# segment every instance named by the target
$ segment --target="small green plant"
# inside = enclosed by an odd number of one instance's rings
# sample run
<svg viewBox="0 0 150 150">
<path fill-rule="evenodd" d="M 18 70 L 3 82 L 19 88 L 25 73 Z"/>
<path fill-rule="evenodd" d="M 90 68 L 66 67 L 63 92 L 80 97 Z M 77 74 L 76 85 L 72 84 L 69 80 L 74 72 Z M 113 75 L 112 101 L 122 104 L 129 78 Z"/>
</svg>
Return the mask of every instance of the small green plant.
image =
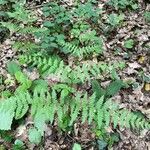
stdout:
<svg viewBox="0 0 150 150">
<path fill-rule="evenodd" d="M 14 76 L 14 78 L 18 81 L 16 82 L 20 83 L 20 87 L 19 85 L 18 88 L 15 90 L 17 91 L 21 92 L 19 91 L 25 91 L 30 88 L 32 83 L 31 80 L 29 80 L 27 76 L 23 73 L 22 74 L 21 69 L 19 65 L 15 62 L 12 61 L 7 64 L 7 69 L 9 73 L 13 76 Z"/>
<path fill-rule="evenodd" d="M 76 143 L 73 145 L 73 146 L 72 150 L 81 150 L 81 148 L 80 144 Z"/>
<path fill-rule="evenodd" d="M 99 8 L 95 9 L 92 4 L 93 3 L 88 2 L 83 4 L 78 4 L 78 6 L 73 12 L 73 16 L 79 18 L 83 21 L 83 20 L 87 20 L 89 19 L 95 23 L 98 21 L 101 13 L 101 9 L 97 9 Z"/>
<path fill-rule="evenodd" d="M 119 9 L 123 10 L 127 8 L 129 8 L 134 9 L 134 10 L 138 8 L 138 6 L 135 0 L 109 0 L 108 3 L 108 5 L 112 6 L 116 9 L 118 10 Z"/>
<path fill-rule="evenodd" d="M 19 149 L 24 150 L 25 150 L 24 144 L 23 141 L 22 141 L 18 139 L 16 140 L 15 140 L 12 150 L 21 150 Z"/>
<path fill-rule="evenodd" d="M 76 45 L 69 42 L 65 42 L 63 41 L 59 44 L 63 47 L 62 51 L 66 54 L 69 53 L 75 56 L 80 57 L 82 58 L 83 56 L 88 55 L 92 53 L 93 53 L 97 54 L 102 53 L 102 41 L 99 42 L 99 44 L 95 44 L 83 47 L 79 47 Z M 84 40 L 88 41 L 88 37 L 87 39 L 88 36 L 86 35 L 82 35 L 82 42 L 83 40 L 83 36 L 85 36 L 84 39 Z"/>
<path fill-rule="evenodd" d="M 16 92 L 18 92 L 25 91 L 31 87 L 32 83 L 32 81 L 28 79 L 28 77 L 23 73 L 19 71 L 15 73 L 15 77 L 18 83 L 19 83 L 21 84 L 17 87 Z"/>
<path fill-rule="evenodd" d="M 107 23 L 113 27 L 114 28 L 118 26 L 123 22 L 124 18 L 124 14 L 120 14 L 120 15 L 113 13 L 109 15 L 108 18 Z"/>
<path fill-rule="evenodd" d="M 109 133 L 105 131 L 107 130 L 103 129 L 99 130 L 99 129 L 95 131 L 96 135 L 98 139 L 97 141 L 98 147 L 100 150 L 102 150 L 106 148 L 107 147 L 111 149 L 114 143 L 118 142 L 119 140 L 119 134 L 115 133 Z"/>
<path fill-rule="evenodd" d="M 24 35 L 32 36 L 34 37 L 36 33 L 45 32 L 46 28 L 40 28 L 36 27 L 33 25 L 34 23 L 37 19 L 33 13 L 25 8 L 24 5 L 24 0 L 23 1 L 19 1 L 19 3 L 13 5 L 13 11 L 4 12 L 7 14 L 7 15 L 9 19 L 5 21 L 5 20 L 0 22 L 1 26 L 4 28 L 8 29 L 10 32 L 10 36 L 15 33 L 17 33 L 21 36 L 26 36 Z M 38 48 L 38 43 L 31 42 L 29 39 L 29 41 L 25 40 L 26 41 L 16 40 L 13 45 L 14 48 L 24 51 L 36 49 Z"/>
<path fill-rule="evenodd" d="M 134 40 L 133 39 L 129 39 L 124 42 L 124 47 L 128 49 L 129 49 L 133 48 L 134 44 Z"/>
<path fill-rule="evenodd" d="M 32 143 L 39 144 L 41 141 L 41 133 L 35 128 L 30 128 L 28 133 L 29 141 Z"/>
<path fill-rule="evenodd" d="M 7 68 L 8 72 L 12 75 L 15 75 L 16 72 L 21 71 L 21 69 L 19 65 L 15 62 L 13 61 L 11 61 L 7 63 Z"/>
<path fill-rule="evenodd" d="M 95 81 L 92 81 L 92 89 L 94 93 L 95 91 L 96 95 L 96 96 L 98 99 L 102 96 L 106 97 L 104 98 L 109 98 L 113 96 L 119 92 L 121 88 L 125 87 L 124 86 L 124 84 L 121 80 L 117 80 L 112 82 L 104 89 L 101 87 L 97 80 L 93 80 Z"/>
</svg>

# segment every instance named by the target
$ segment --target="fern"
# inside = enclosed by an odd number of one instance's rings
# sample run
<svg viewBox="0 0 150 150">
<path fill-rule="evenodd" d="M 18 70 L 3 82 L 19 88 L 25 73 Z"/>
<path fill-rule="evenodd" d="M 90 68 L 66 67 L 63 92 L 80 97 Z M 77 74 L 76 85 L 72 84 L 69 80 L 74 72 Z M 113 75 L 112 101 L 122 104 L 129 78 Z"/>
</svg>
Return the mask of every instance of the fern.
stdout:
<svg viewBox="0 0 150 150">
<path fill-rule="evenodd" d="M 48 76 L 52 75 L 58 79 L 58 82 L 71 83 L 78 83 L 88 81 L 95 78 L 96 79 L 101 78 L 101 76 L 104 72 L 106 74 L 111 73 L 111 70 L 114 69 L 118 69 L 119 66 L 117 66 L 114 64 L 107 64 L 102 62 L 96 63 L 91 63 L 93 64 L 88 63 L 84 63 L 80 66 L 81 65 L 72 67 L 70 66 L 65 65 L 63 61 L 58 57 L 54 56 L 52 56 L 48 58 L 41 56 L 40 52 L 39 54 L 33 55 L 24 55 L 20 56 L 20 62 L 23 64 L 28 64 L 34 67 L 37 67 L 42 76 Z"/>
<path fill-rule="evenodd" d="M 33 50 L 32 51 L 35 49 L 38 49 L 39 47 L 40 46 L 32 42 L 28 41 L 17 41 L 13 44 L 13 48 L 19 51 L 24 51 L 24 52 Z"/>
<path fill-rule="evenodd" d="M 108 5 L 113 6 L 116 10 L 121 9 L 123 10 L 129 7 L 130 8 L 134 9 L 134 10 L 138 8 L 138 6 L 135 0 L 110 0 L 106 3 L 108 3 Z"/>
<path fill-rule="evenodd" d="M 97 102 L 95 92 L 92 96 L 88 97 L 87 93 L 83 94 L 78 93 L 70 99 L 69 94 L 68 100 L 63 103 L 63 106 L 61 101 L 62 97 L 58 98 L 55 90 L 52 90 L 52 92 L 44 91 L 42 90 L 39 92 L 35 90 L 32 95 L 27 92 L 18 94 L 13 97 L 7 99 L 0 102 L 0 115 L 3 117 L 0 117 L 0 130 L 10 130 L 13 119 L 21 119 L 28 111 L 31 107 L 31 112 L 34 122 L 35 126 L 41 133 L 43 135 L 45 123 L 49 121 L 52 123 L 56 116 L 59 124 L 64 116 L 69 115 L 70 117 L 70 121 L 69 125 L 71 126 L 78 117 L 81 117 L 82 123 L 89 120 L 89 123 L 95 122 L 100 129 L 102 126 L 108 126 L 113 123 L 115 129 L 118 124 L 122 127 L 126 126 L 134 128 L 150 128 L 150 124 L 147 120 L 142 117 L 135 114 L 127 110 L 122 109 L 120 110 L 118 105 L 113 102 L 109 100 L 105 102 L 104 97 L 101 97 Z"/>
<path fill-rule="evenodd" d="M 19 5 L 19 4 L 15 6 L 17 7 L 13 7 L 16 9 L 12 12 L 7 12 L 7 13 L 9 17 L 14 19 L 19 22 L 27 23 L 31 23 L 37 20 L 37 19 L 34 14 L 30 11 L 26 9 L 25 10 L 25 6 L 24 8 L 21 4 Z"/>
<path fill-rule="evenodd" d="M 43 58 L 42 57 L 37 54 L 38 55 L 35 55 L 31 56 L 33 55 L 26 56 L 28 55 L 23 56 L 23 54 L 20 58 L 20 61 L 22 64 L 27 63 L 32 65 L 33 67 L 36 66 L 39 70 L 41 74 L 46 74 L 55 73 L 56 70 L 59 66 L 61 62 L 59 57 L 53 56 L 52 55 L 49 59 Z"/>
<path fill-rule="evenodd" d="M 16 24 L 9 22 L 0 22 L 2 25 L 2 26 L 6 27 L 12 32 L 16 32 L 20 30 L 20 27 Z"/>
<path fill-rule="evenodd" d="M 102 43 L 100 44 L 96 44 L 88 46 L 82 47 L 82 48 L 68 42 L 61 41 L 60 44 L 63 48 L 62 50 L 65 54 L 69 54 L 68 53 L 74 56 L 80 57 L 84 57 L 82 56 L 89 54 L 94 53 L 98 54 L 102 52 Z"/>
</svg>

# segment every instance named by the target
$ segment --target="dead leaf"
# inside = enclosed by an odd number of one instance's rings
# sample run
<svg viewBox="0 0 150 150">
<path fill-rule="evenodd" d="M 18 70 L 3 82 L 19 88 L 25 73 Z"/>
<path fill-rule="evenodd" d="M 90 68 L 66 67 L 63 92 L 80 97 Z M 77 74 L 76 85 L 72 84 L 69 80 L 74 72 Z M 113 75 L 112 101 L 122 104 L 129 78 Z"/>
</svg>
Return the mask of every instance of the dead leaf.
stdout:
<svg viewBox="0 0 150 150">
<path fill-rule="evenodd" d="M 145 86 L 145 91 L 150 91 L 150 83 L 146 83 Z"/>
<path fill-rule="evenodd" d="M 145 59 L 145 57 L 144 56 L 140 56 L 140 58 L 138 60 L 139 63 L 142 64 L 144 63 Z"/>
<path fill-rule="evenodd" d="M 130 68 L 137 69 L 135 68 L 140 68 L 141 66 L 136 62 L 132 63 L 130 63 L 128 64 Z"/>
</svg>

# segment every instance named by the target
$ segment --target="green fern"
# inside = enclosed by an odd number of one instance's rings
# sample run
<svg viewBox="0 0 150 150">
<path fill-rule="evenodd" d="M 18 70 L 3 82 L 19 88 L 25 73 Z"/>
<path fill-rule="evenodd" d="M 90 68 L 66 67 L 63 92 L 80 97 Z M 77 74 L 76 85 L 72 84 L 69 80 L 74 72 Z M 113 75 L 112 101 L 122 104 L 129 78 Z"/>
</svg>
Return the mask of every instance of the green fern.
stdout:
<svg viewBox="0 0 150 150">
<path fill-rule="evenodd" d="M 25 63 L 30 64 L 34 67 L 35 66 L 38 68 L 41 74 L 48 74 L 55 73 L 56 69 L 60 66 L 61 61 L 59 57 L 53 56 L 52 55 L 49 59 L 41 57 L 41 54 L 37 55 L 39 54 L 35 55 L 31 55 L 27 56 L 28 55 L 23 55 L 20 57 L 20 61 L 23 65 Z"/>
<path fill-rule="evenodd" d="M 44 91 L 42 90 L 39 92 L 35 90 L 32 95 L 27 92 L 18 94 L 13 97 L 7 99 L 0 102 L 0 130 L 10 130 L 13 119 L 21 119 L 28 111 L 31 107 L 31 114 L 33 118 L 35 126 L 41 133 L 43 135 L 45 123 L 50 121 L 52 123 L 56 116 L 59 124 L 64 116 L 69 115 L 70 117 L 70 122 L 68 125 L 72 125 L 80 116 L 83 123 L 88 120 L 90 124 L 94 121 L 100 129 L 103 126 L 109 126 L 112 122 L 115 129 L 118 125 L 122 127 L 127 126 L 125 127 L 140 128 L 150 128 L 150 124 L 147 120 L 142 117 L 137 115 L 132 112 L 125 110 L 119 108 L 119 106 L 110 100 L 105 101 L 103 96 L 97 102 L 95 92 L 92 96 L 88 97 L 87 93 L 83 94 L 77 93 L 71 99 L 70 94 L 66 96 L 67 100 L 62 103 L 62 97 L 58 98 L 55 90 L 52 90 L 52 92 Z"/>
<path fill-rule="evenodd" d="M 23 52 L 29 51 L 33 51 L 34 49 L 38 49 L 39 47 L 39 45 L 35 43 L 28 41 L 16 41 L 13 45 L 12 44 L 13 48 L 19 51 L 25 51 Z"/>
<path fill-rule="evenodd" d="M 52 56 L 48 58 L 41 56 L 40 52 L 39 54 L 33 55 L 24 55 L 20 56 L 20 62 L 23 64 L 28 64 L 32 66 L 37 67 L 40 73 L 44 76 L 48 76 L 52 75 L 57 78 L 58 82 L 71 83 L 78 83 L 82 82 L 89 81 L 92 79 L 97 79 L 102 77 L 100 76 L 104 73 L 107 74 L 111 73 L 111 70 L 114 69 L 118 69 L 118 66 L 110 64 L 102 63 L 104 62 L 95 63 L 89 64 L 91 63 L 84 63 L 81 65 L 72 67 L 70 66 L 65 65 L 63 61 L 58 57 L 54 56 Z"/>
<path fill-rule="evenodd" d="M 22 34 L 33 34 L 41 32 L 44 32 L 48 29 L 44 28 L 40 28 L 36 27 L 29 25 L 31 26 L 26 26 L 26 27 L 18 25 L 18 24 L 10 22 L 0 22 L 2 25 L 2 26 L 6 27 L 12 32 L 16 32 Z"/>
<path fill-rule="evenodd" d="M 102 43 L 100 44 L 95 44 L 88 46 L 83 47 L 79 47 L 75 45 L 68 42 L 61 41 L 60 44 L 63 48 L 62 50 L 65 54 L 69 54 L 68 53 L 74 56 L 81 57 L 83 57 L 85 55 L 94 53 L 98 54 L 102 52 Z"/>
<path fill-rule="evenodd" d="M 24 9 L 26 8 L 21 5 L 22 4 L 19 5 L 19 4 L 15 6 L 17 7 L 13 7 L 16 9 L 12 12 L 7 12 L 7 13 L 9 17 L 14 19 L 19 22 L 27 23 L 31 23 L 37 20 L 37 19 L 33 13 L 34 12 L 28 11 L 30 10 Z"/>
<path fill-rule="evenodd" d="M 7 28 L 12 32 L 16 32 L 20 30 L 20 27 L 16 24 L 9 22 L 0 22 L 2 25 L 3 26 Z"/>
</svg>

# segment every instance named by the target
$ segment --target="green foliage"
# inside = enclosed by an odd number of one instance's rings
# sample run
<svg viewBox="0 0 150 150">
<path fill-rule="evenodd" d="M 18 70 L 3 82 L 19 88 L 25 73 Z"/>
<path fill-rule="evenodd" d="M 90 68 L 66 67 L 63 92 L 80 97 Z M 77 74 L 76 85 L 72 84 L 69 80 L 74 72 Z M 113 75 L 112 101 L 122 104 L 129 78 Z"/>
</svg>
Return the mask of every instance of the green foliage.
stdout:
<svg viewBox="0 0 150 150">
<path fill-rule="evenodd" d="M 51 17 L 49 16 L 53 17 L 53 23 L 59 24 L 62 23 L 69 23 L 69 22 L 74 20 L 74 18 L 80 18 L 80 20 L 89 20 L 89 19 L 95 22 L 98 21 L 100 13 L 101 13 L 101 10 L 97 8 L 94 8 L 93 4 L 89 2 L 82 4 L 81 3 L 75 6 L 73 10 L 71 12 L 70 9 L 63 6 L 61 6 L 59 2 L 48 2 L 50 3 L 46 3 L 43 8 L 43 12 L 46 17 Z"/>
<path fill-rule="evenodd" d="M 18 5 L 18 7 L 15 7 L 15 11 L 13 12 L 7 12 L 8 16 L 11 18 L 15 19 L 17 21 L 24 23 L 24 24 L 36 21 L 36 18 L 33 16 L 32 12 L 26 9 L 22 6 Z"/>
<path fill-rule="evenodd" d="M 21 72 L 21 68 L 20 67 L 16 62 L 12 61 L 10 61 L 7 65 L 7 69 L 9 73 L 13 76 L 14 76 L 18 83 L 20 83 L 20 86 L 16 89 L 16 93 L 18 90 L 18 92 L 23 91 L 25 91 L 30 88 L 32 83 L 25 74 Z M 12 81 L 7 79 L 7 83 L 10 83 L 8 82 L 12 83 L 11 82 Z M 5 82 L 6 84 L 6 79 Z"/>
<path fill-rule="evenodd" d="M 31 89 L 33 89 L 34 90 L 35 88 L 38 92 L 38 89 L 40 91 L 42 89 L 48 90 L 48 84 L 45 80 L 39 79 L 38 80 L 34 80 L 32 83 Z"/>
<path fill-rule="evenodd" d="M 81 148 L 80 144 L 76 143 L 74 143 L 73 148 L 72 150 L 81 150 Z"/>
<path fill-rule="evenodd" d="M 9 143 L 13 141 L 13 136 L 8 132 L 10 131 L 2 131 L 1 129 L 0 134 L 1 140 L 2 138 L 5 142 L 9 142 Z"/>
<path fill-rule="evenodd" d="M 7 1 L 5 0 L 0 0 L 0 4 L 3 5 L 7 3 Z"/>
<path fill-rule="evenodd" d="M 7 63 L 7 68 L 8 72 L 12 75 L 15 75 L 16 72 L 21 71 L 21 69 L 19 65 L 15 62 L 13 61 L 11 61 Z"/>
<path fill-rule="evenodd" d="M 120 90 L 123 86 L 123 82 L 121 80 L 117 80 L 112 82 L 111 82 L 107 88 L 106 89 L 106 96 L 113 96 L 120 91 Z"/>
<path fill-rule="evenodd" d="M 102 150 L 106 148 L 107 147 L 111 149 L 114 143 L 118 142 L 119 140 L 119 134 L 115 133 L 109 133 L 105 131 L 107 130 L 103 129 L 99 130 L 99 129 L 95 131 L 96 133 L 96 135 L 98 139 L 97 141 L 99 149 Z"/>
<path fill-rule="evenodd" d="M 8 22 L 0 22 L 2 25 L 2 26 L 6 27 L 13 33 L 17 32 L 21 34 L 32 34 L 30 35 L 34 34 L 33 35 L 39 32 L 43 32 L 47 29 L 43 28 L 44 29 L 35 27 L 32 26 L 29 26 L 25 27 L 14 23 Z"/>
<path fill-rule="evenodd" d="M 28 78 L 25 74 L 20 71 L 19 71 L 15 73 L 15 77 L 18 82 L 18 83 L 22 84 L 16 89 L 16 93 L 17 92 L 25 91 L 31 87 L 32 81 L 28 79 Z"/>
<path fill-rule="evenodd" d="M 56 3 L 58 2 L 51 2 L 44 4 L 43 8 L 43 12 L 46 17 L 53 17 L 53 19 L 52 23 L 56 24 L 65 23 L 71 20 L 70 16 L 71 18 L 71 15 L 70 14 L 65 7 L 61 6 L 58 4 Z"/>
<path fill-rule="evenodd" d="M 136 8 L 137 10 L 138 6 L 135 0 L 109 0 L 108 3 L 108 5 L 113 6 L 116 10 L 120 9 L 125 10 L 126 8 L 130 8 L 135 10 Z"/>
<path fill-rule="evenodd" d="M 62 5 L 60 1 L 44 3 L 42 6 L 43 15 L 40 17 L 45 20 L 39 25 L 39 20 L 34 13 L 25 7 L 26 0 L 19 0 L 18 3 L 10 4 L 13 9 L 6 11 L 1 16 L 6 18 L 1 20 L 2 32 L 4 27 L 10 30 L 10 35 L 18 35 L 22 38 L 14 42 L 13 48 L 18 50 L 18 54 L 22 54 L 19 58 L 19 62 L 21 65 L 26 64 L 31 70 L 35 68 L 39 71 L 40 77 L 38 80 L 31 81 L 25 73 L 21 72 L 20 66 L 16 62 L 11 62 L 7 64 L 8 71 L 12 76 L 5 80 L 5 84 L 17 83 L 17 88 L 13 95 L 6 90 L 2 92 L 0 104 L 0 130 L 10 130 L 14 120 L 18 120 L 24 117 L 30 112 L 34 123 L 32 128 L 29 129 L 29 141 L 38 145 L 41 141 L 44 134 L 46 124 L 52 124 L 56 122 L 58 127 L 63 131 L 70 130 L 76 121 L 80 120 L 82 124 L 86 122 L 90 125 L 94 125 L 101 131 L 111 125 L 112 127 L 117 128 L 118 126 L 122 127 L 142 129 L 149 129 L 150 125 L 149 121 L 139 114 L 121 108 L 109 98 L 118 93 L 120 89 L 124 87 L 124 84 L 117 73 L 117 69 L 123 69 L 126 65 L 122 62 L 105 62 L 102 55 L 105 38 L 101 38 L 103 27 L 101 29 L 101 15 L 102 11 L 97 7 L 97 1 L 94 0 L 82 3 L 79 1 L 71 6 Z M 124 15 L 119 12 L 120 14 L 110 13 L 104 23 L 110 32 L 116 30 L 124 20 Z M 131 7 L 135 10 L 136 4 L 134 0 L 109 0 L 108 4 L 118 9 L 125 9 Z M 105 89 L 101 87 L 97 81 L 101 81 L 106 77 L 113 80 Z M 102 139 L 109 145 L 111 145 L 118 140 L 116 136 L 111 136 Z M 134 44 L 134 40 L 130 39 L 123 45 L 127 48 L 132 48 Z M 84 87 L 87 84 L 92 85 L 93 94 L 91 94 L 91 90 L 87 92 Z M 0 2 L 3 3 L 4 7 L 8 5 L 10 1 L 1 0 Z M 79 144 L 75 143 L 73 149 L 82 149 Z M 19 141 L 14 145 L 23 145 L 23 143 Z M 100 140 L 99 145 L 106 144 Z"/>
<path fill-rule="evenodd" d="M 61 68 L 62 70 L 64 65 L 63 63 L 60 59 L 60 58 L 56 56 L 52 56 L 48 59 L 44 57 L 44 58 L 40 56 L 42 54 L 37 55 L 39 54 L 36 55 L 31 56 L 33 55 L 31 55 L 27 56 L 29 55 L 24 55 L 20 57 L 20 63 L 23 64 L 27 63 L 32 65 L 32 67 L 36 66 L 39 70 L 41 74 L 46 74 L 55 73 L 56 71 L 57 68 L 58 70 L 59 66 L 63 67 Z"/>
<path fill-rule="evenodd" d="M 48 28 L 48 31 L 43 34 L 44 33 L 39 34 L 38 32 L 37 37 L 38 35 L 41 39 L 41 48 L 46 50 L 47 51 L 53 51 L 54 49 L 59 47 L 58 42 L 60 40 L 64 40 L 65 36 L 65 31 L 66 33 L 68 29 L 67 29 L 71 23 L 71 14 L 69 9 L 69 11 L 63 6 L 62 6 L 56 2 L 51 2 L 44 4 L 44 5 L 42 9 L 43 10 L 43 14 L 46 18 L 43 24 L 44 26 L 44 27 Z M 48 18 L 54 18 L 50 20 Z"/>
<path fill-rule="evenodd" d="M 28 135 L 30 143 L 31 142 L 32 143 L 39 144 L 41 141 L 41 135 L 39 131 L 35 128 L 30 128 L 29 131 Z"/>
<path fill-rule="evenodd" d="M 19 2 L 12 6 L 15 7 L 12 10 L 12 11 L 5 12 L 9 19 L 0 22 L 1 25 L 4 29 L 4 27 L 10 31 L 10 35 L 15 34 L 13 33 L 18 33 L 18 34 L 23 36 L 26 35 L 31 36 L 35 36 L 35 34 L 39 33 L 43 32 L 42 33 L 46 31 L 46 28 L 40 28 L 35 26 L 34 23 L 37 19 L 35 15 L 35 14 L 31 13 L 33 12 L 28 10 L 24 7 L 25 2 L 24 0 L 20 0 Z M 33 41 L 29 40 L 24 41 L 16 40 L 13 45 L 14 48 L 24 51 L 29 51 L 34 49 L 38 49 L 39 47 L 37 42 L 36 45 Z"/>
<path fill-rule="evenodd" d="M 11 96 L 11 92 L 9 90 L 5 90 L 1 92 L 0 95 L 0 99 L 2 97 L 3 98 L 7 98 Z"/>
<path fill-rule="evenodd" d="M 6 4 L 15 2 L 15 0 L 0 0 L 0 5 L 6 5 Z"/>
<path fill-rule="evenodd" d="M 115 129 L 118 124 L 123 127 L 123 126 L 135 128 L 149 128 L 150 126 L 149 122 L 141 116 L 133 113 L 127 110 L 119 109 L 119 106 L 110 100 L 104 101 L 104 97 L 101 97 L 97 102 L 95 93 L 90 97 L 86 94 L 77 93 L 72 98 L 69 92 L 65 94 L 62 90 L 60 97 L 57 96 L 57 92 L 53 89 L 51 93 L 41 90 L 40 92 L 34 91 L 32 95 L 27 92 L 23 93 L 19 93 L 12 97 L 5 100 L 1 101 L 0 110 L 0 130 L 10 130 L 13 119 L 21 119 L 28 111 L 31 107 L 31 114 L 33 118 L 35 126 L 42 136 L 43 135 L 45 123 L 50 121 L 52 124 L 56 116 L 58 123 L 62 123 L 63 116 L 69 116 L 70 120 L 68 126 L 72 126 L 74 122 L 79 118 L 79 113 L 83 124 L 86 120 L 90 123 L 95 122 L 100 130 L 103 126 L 108 127 L 112 122 Z"/>
<path fill-rule="evenodd" d="M 130 39 L 126 40 L 124 43 L 124 47 L 128 49 L 129 49 L 133 48 L 134 44 L 134 40 Z"/>
<path fill-rule="evenodd" d="M 26 51 L 30 52 L 36 50 L 37 50 L 41 47 L 39 45 L 30 41 L 17 41 L 13 44 L 13 48 L 16 50 L 21 51 L 27 52 Z"/>
<path fill-rule="evenodd" d="M 65 54 L 69 53 L 75 56 L 82 57 L 83 57 L 85 53 L 86 54 L 96 53 L 98 54 L 102 52 L 102 41 L 101 43 L 96 45 L 97 44 L 93 45 L 92 45 L 84 47 L 81 48 L 75 45 L 70 43 L 70 42 L 67 43 L 63 41 L 63 42 L 60 43 L 63 48 L 62 50 Z"/>
<path fill-rule="evenodd" d="M 24 150 L 25 150 L 24 145 L 24 144 L 21 140 L 17 139 L 18 140 L 15 140 L 12 150 L 21 150 L 19 149 Z"/>
<path fill-rule="evenodd" d="M 92 30 L 91 31 L 91 26 L 88 21 L 97 22 L 98 22 L 100 13 L 99 9 L 94 8 L 93 4 L 91 3 L 80 4 L 74 7 L 74 5 L 72 11 L 70 8 L 60 5 L 59 2 L 52 2 L 44 4 L 43 11 L 44 16 L 47 17 L 54 18 L 50 20 L 47 18 L 48 19 L 44 22 L 44 26 L 48 28 L 49 30 L 43 37 L 41 41 L 41 47 L 47 51 L 52 51 L 57 48 L 58 49 L 60 44 L 61 47 L 62 45 L 66 46 L 66 44 L 73 44 L 71 45 L 73 46 L 77 46 L 77 51 L 73 54 L 75 55 L 79 55 L 86 52 L 88 50 L 83 49 L 84 47 L 88 49 L 89 50 L 91 50 L 91 47 L 95 49 L 95 46 L 100 48 L 99 52 L 100 50 L 101 52 L 101 43 L 102 45 L 101 39 L 99 39 L 96 35 L 96 31 Z M 69 32 L 72 39 L 72 43 L 71 42 L 67 43 L 65 42 L 62 43 L 62 41 L 67 41 L 64 40 L 68 38 L 66 34 L 69 28 Z M 83 48 L 82 49 L 79 46 L 81 42 Z M 73 52 L 69 50 L 68 50 L 68 52 Z M 81 50 L 81 52 L 80 53 L 80 48 Z M 78 18 L 78 20 L 75 19 Z M 67 40 L 68 41 L 70 41 L 71 40 Z"/>
<path fill-rule="evenodd" d="M 120 15 L 113 13 L 109 15 L 108 18 L 107 23 L 113 27 L 114 28 L 121 24 L 123 22 L 124 18 L 124 14 L 120 14 Z"/>
<path fill-rule="evenodd" d="M 150 11 L 145 11 L 144 13 L 144 17 L 147 22 L 150 22 Z"/>
<path fill-rule="evenodd" d="M 43 75 L 41 76 L 49 76 L 53 77 L 55 76 L 57 82 L 74 83 L 78 83 L 82 82 L 89 81 L 93 78 L 100 78 L 102 74 L 103 73 L 110 74 L 112 70 L 113 69 L 117 69 L 120 67 L 114 63 L 115 64 L 107 64 L 102 62 L 89 64 L 91 63 L 87 63 L 80 65 L 74 66 L 73 68 L 69 66 L 64 64 L 64 62 L 60 60 L 61 59 L 55 56 L 52 56 L 48 58 L 40 56 L 40 54 L 36 54 L 38 55 L 24 55 L 20 57 L 20 63 L 25 64 L 25 63 L 35 67 L 36 66 L 41 74 Z"/>
<path fill-rule="evenodd" d="M 73 16 L 81 19 L 82 20 L 90 19 L 92 21 L 96 23 L 98 21 L 101 11 L 101 10 L 97 8 L 97 9 L 94 8 L 92 4 L 93 3 L 88 2 L 87 3 L 81 4 L 78 5 L 77 10 L 76 8 L 73 12 Z"/>
<path fill-rule="evenodd" d="M 94 93 L 95 91 L 96 95 L 96 96 L 98 99 L 102 96 L 109 97 L 109 98 L 113 96 L 119 92 L 122 87 L 124 87 L 124 83 L 120 80 L 116 80 L 112 82 L 104 89 L 102 88 L 97 80 L 93 80 L 95 81 L 92 81 L 92 89 Z"/>
</svg>

